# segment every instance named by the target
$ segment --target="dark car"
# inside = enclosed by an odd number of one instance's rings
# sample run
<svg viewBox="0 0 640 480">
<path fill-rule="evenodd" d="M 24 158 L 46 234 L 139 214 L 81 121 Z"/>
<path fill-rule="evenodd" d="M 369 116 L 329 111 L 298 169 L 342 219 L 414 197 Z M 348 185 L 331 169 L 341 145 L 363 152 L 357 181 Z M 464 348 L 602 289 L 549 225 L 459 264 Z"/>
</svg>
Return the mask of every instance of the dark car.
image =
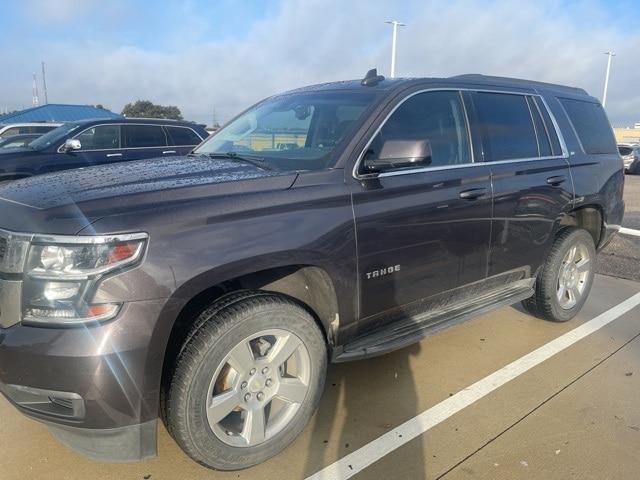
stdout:
<svg viewBox="0 0 640 480">
<path fill-rule="evenodd" d="M 208 135 L 203 126 L 189 122 L 151 119 L 98 119 L 66 123 L 46 133 L 23 148 L 0 151 L 0 182 L 22 178 L 40 174 L 101 164 L 136 160 L 154 157 L 163 157 L 187 154 Z"/>
<path fill-rule="evenodd" d="M 133 460 L 155 455 L 157 422 L 160 417 L 177 443 L 197 462 L 221 470 L 239 469 L 262 462 L 292 442 L 310 419 L 322 394 L 327 363 L 360 359 L 399 349 L 437 331 L 504 305 L 521 302 L 534 316 L 560 322 L 571 320 L 582 307 L 592 287 L 597 251 L 609 242 L 623 219 L 623 164 L 602 105 L 582 89 L 519 80 L 473 75 L 439 79 L 385 79 L 372 71 L 363 80 L 324 84 L 273 96 L 244 112 L 188 155 L 101 166 L 12 182 L 0 189 L 0 390 L 22 413 L 46 423 L 61 442 L 99 460 Z"/>
<path fill-rule="evenodd" d="M 20 134 L 0 139 L 0 149 L 22 148 L 26 147 L 36 139 L 42 135 L 40 134 Z"/>
</svg>

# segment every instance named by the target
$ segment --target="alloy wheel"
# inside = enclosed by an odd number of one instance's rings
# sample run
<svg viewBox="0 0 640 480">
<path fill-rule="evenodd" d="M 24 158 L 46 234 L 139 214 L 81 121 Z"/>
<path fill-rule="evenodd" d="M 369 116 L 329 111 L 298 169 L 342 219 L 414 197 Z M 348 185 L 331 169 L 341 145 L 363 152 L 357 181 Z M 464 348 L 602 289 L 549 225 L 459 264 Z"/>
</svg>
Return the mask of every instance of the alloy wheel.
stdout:
<svg viewBox="0 0 640 480">
<path fill-rule="evenodd" d="M 565 255 L 558 275 L 556 295 L 561 308 L 568 310 L 574 307 L 582 297 L 585 291 L 587 285 L 592 264 L 588 248 L 582 243 L 577 243 L 570 248 Z"/>
<path fill-rule="evenodd" d="M 259 332 L 243 340 L 232 349 L 216 369 L 208 390 L 206 413 L 209 425 L 214 434 L 226 444 L 237 447 L 253 447 L 273 438 L 291 422 L 307 396 L 311 374 L 311 361 L 309 353 L 301 339 L 291 332 L 281 329 L 272 329 Z"/>
</svg>

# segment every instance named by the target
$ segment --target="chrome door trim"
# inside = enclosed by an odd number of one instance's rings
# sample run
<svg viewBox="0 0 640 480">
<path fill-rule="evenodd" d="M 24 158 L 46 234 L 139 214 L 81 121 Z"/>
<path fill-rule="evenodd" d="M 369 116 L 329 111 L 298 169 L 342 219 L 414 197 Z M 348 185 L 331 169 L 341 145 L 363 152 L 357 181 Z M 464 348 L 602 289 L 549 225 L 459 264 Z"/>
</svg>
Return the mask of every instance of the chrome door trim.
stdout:
<svg viewBox="0 0 640 480">
<path fill-rule="evenodd" d="M 72 137 L 70 138 L 75 138 L 92 128 L 100 126 L 111 126 L 115 125 L 121 127 L 129 125 L 144 126 L 156 126 L 162 128 L 166 126 L 164 124 L 148 123 L 104 123 L 96 124 L 86 128 Z M 75 152 L 97 152 L 115 150 L 139 150 L 172 147 L 169 145 L 162 145 L 160 146 L 138 147 L 123 147 L 116 149 L 104 149 L 86 150 L 80 149 Z M 166 125 L 177 128 L 182 128 L 190 130 L 200 139 L 204 140 L 193 128 L 181 125 Z M 177 147 L 194 147 L 198 144 L 193 145 L 188 145 L 174 146 Z M 121 133 L 121 145 L 123 144 L 122 131 Z M 61 152 L 59 147 L 58 153 L 64 153 L 66 152 Z"/>
</svg>

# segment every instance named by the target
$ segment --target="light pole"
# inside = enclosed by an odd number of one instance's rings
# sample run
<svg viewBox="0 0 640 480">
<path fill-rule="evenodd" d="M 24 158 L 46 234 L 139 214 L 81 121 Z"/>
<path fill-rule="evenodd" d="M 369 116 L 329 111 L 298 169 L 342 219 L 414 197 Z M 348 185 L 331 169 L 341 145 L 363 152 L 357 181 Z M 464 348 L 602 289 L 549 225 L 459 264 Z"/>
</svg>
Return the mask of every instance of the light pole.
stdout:
<svg viewBox="0 0 640 480">
<path fill-rule="evenodd" d="M 611 51 L 606 51 L 608 52 L 604 52 L 608 57 L 606 74 L 604 88 L 602 103 L 603 107 L 607 106 L 606 105 L 606 102 L 608 86 L 610 74 L 611 65 L 612 61 L 612 57 L 616 55 L 615 52 Z"/>
<path fill-rule="evenodd" d="M 396 52 L 397 30 L 397 26 L 405 26 L 405 24 L 401 23 L 396 20 L 386 21 L 387 24 L 391 24 L 393 28 L 392 39 L 391 65 L 391 70 L 390 77 L 393 78 L 395 77 L 395 72 Z"/>
</svg>

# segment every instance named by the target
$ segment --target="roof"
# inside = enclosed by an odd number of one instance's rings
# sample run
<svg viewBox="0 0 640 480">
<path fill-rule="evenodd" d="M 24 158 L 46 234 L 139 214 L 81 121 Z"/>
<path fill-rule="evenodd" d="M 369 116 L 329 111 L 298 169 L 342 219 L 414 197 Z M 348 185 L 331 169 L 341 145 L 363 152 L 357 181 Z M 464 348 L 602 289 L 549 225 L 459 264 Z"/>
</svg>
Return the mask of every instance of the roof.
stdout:
<svg viewBox="0 0 640 480">
<path fill-rule="evenodd" d="M 99 109 L 89 105 L 46 104 L 5 115 L 0 117 L 0 124 L 18 123 L 27 122 L 66 122 L 90 119 L 99 119 L 122 118 L 122 116 L 107 110 Z"/>
<path fill-rule="evenodd" d="M 464 74 L 445 78 L 387 78 L 367 86 L 363 86 L 360 80 L 339 81 L 308 86 L 285 92 L 285 94 L 331 90 L 368 91 L 385 91 L 389 92 L 398 89 L 427 83 L 460 85 L 464 84 L 492 86 L 551 90 L 560 93 L 578 95 L 589 95 L 586 91 L 580 88 L 529 80 L 506 77 L 491 76 L 479 74 Z"/>
</svg>

